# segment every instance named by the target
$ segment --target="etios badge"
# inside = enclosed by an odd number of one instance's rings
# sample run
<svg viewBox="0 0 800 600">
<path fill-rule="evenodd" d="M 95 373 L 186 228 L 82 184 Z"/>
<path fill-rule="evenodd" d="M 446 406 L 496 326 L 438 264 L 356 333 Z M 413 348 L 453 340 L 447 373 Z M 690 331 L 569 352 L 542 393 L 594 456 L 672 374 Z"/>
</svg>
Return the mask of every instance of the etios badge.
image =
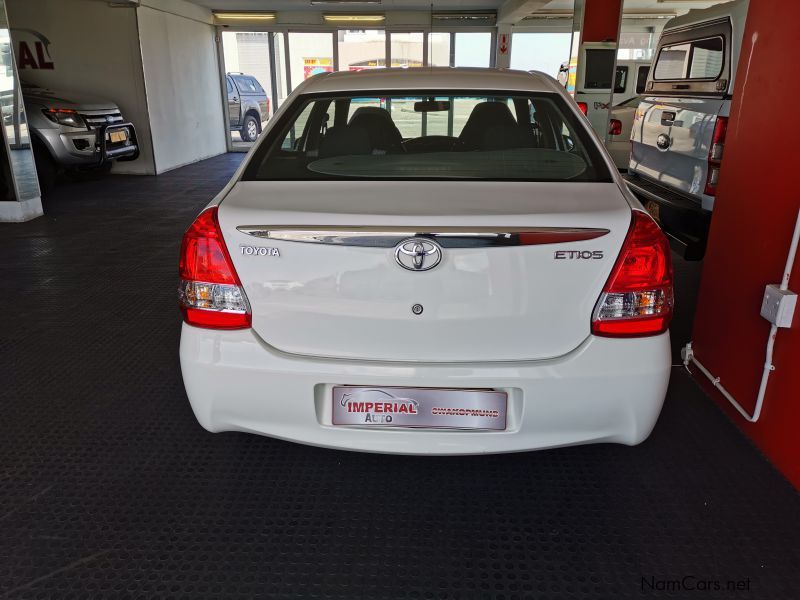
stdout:
<svg viewBox="0 0 800 600">
<path fill-rule="evenodd" d="M 411 238 L 402 241 L 396 246 L 395 253 L 395 257 L 398 264 L 405 269 L 413 271 L 424 271 L 432 269 L 441 262 L 442 254 L 442 249 L 438 244 L 429 239 L 423 238 Z"/>
</svg>

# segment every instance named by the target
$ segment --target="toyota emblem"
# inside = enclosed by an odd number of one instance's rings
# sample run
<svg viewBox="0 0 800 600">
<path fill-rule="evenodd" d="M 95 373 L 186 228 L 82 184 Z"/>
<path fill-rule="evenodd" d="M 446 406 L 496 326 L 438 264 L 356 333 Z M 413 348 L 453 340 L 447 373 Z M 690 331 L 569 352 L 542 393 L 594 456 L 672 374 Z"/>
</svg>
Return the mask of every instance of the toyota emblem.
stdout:
<svg viewBox="0 0 800 600">
<path fill-rule="evenodd" d="M 395 247 L 395 258 L 398 264 L 405 269 L 412 271 L 424 271 L 432 269 L 441 262 L 442 254 L 442 250 L 440 246 L 432 240 L 424 238 L 410 238 L 402 241 Z"/>
<path fill-rule="evenodd" d="M 671 138 L 667 135 L 662 133 L 657 137 L 656 144 L 658 148 L 662 150 L 666 150 L 670 147 L 671 143 Z"/>
</svg>

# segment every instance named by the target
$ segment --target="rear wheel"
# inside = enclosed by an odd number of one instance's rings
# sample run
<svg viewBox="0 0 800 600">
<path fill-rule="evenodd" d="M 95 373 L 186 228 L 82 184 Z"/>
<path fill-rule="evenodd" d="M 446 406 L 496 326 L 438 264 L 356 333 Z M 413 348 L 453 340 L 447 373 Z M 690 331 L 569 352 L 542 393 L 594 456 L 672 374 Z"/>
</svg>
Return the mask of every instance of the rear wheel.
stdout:
<svg viewBox="0 0 800 600">
<path fill-rule="evenodd" d="M 253 114 L 248 114 L 245 118 L 240 132 L 242 140 L 246 142 L 254 142 L 257 138 L 260 132 L 261 128 L 257 118 Z"/>
</svg>

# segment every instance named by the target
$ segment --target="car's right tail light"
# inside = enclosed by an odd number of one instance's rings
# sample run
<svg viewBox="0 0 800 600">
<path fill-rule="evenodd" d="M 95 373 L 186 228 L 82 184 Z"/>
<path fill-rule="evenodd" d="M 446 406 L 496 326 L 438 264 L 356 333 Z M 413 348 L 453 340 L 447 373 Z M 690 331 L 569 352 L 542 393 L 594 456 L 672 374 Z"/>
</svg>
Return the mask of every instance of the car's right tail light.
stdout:
<svg viewBox="0 0 800 600">
<path fill-rule="evenodd" d="M 609 130 L 608 132 L 610 135 L 617 136 L 622 134 L 622 124 L 620 120 L 616 119 L 610 119 L 609 126 Z"/>
<path fill-rule="evenodd" d="M 181 247 L 179 267 L 180 280 L 179 289 L 179 303 L 185 323 L 193 326 L 214 329 L 243 329 L 251 327 L 251 314 L 247 299 L 224 242 L 217 215 L 217 207 L 213 206 L 202 212 L 191 225 L 184 235 Z"/>
<path fill-rule="evenodd" d="M 666 331 L 671 320 L 673 305 L 673 275 L 669 241 L 649 214 L 634 209 L 631 225 L 618 258 L 597 303 L 592 322 L 592 333 L 599 336 L 612 337 L 634 337 L 656 335 Z"/>
<path fill-rule="evenodd" d="M 706 195 L 715 196 L 720 174 L 721 164 L 727 131 L 728 121 L 728 117 L 717 117 L 712 135 L 712 139 L 707 160 L 707 177 L 704 192 Z"/>
</svg>

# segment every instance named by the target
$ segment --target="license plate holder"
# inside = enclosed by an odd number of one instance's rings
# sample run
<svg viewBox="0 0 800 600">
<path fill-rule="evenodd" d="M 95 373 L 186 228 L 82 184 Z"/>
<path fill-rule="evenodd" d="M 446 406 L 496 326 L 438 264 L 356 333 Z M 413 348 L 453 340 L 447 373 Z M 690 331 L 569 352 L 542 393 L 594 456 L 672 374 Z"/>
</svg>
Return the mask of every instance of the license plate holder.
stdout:
<svg viewBox="0 0 800 600">
<path fill-rule="evenodd" d="M 487 389 L 419 388 L 337 385 L 332 388 L 332 422 L 336 426 L 393 427 L 436 429 L 505 430 L 507 426 L 507 408 L 508 400 L 506 392 Z"/>
</svg>

